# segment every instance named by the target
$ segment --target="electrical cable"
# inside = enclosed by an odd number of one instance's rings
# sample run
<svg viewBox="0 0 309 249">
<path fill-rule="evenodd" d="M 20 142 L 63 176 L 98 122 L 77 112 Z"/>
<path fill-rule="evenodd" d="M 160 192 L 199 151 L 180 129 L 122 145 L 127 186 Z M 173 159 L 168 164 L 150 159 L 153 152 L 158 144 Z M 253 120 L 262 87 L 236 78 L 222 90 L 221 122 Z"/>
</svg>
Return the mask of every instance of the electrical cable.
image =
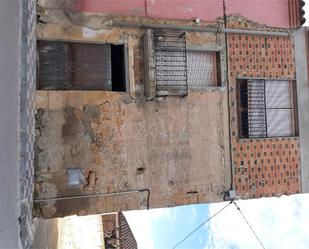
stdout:
<svg viewBox="0 0 309 249">
<path fill-rule="evenodd" d="M 147 1 L 149 0 L 145 0 L 144 3 L 145 13 L 146 17 L 149 17 L 148 12 L 148 5 Z"/>
<path fill-rule="evenodd" d="M 46 202 L 55 201 L 68 200 L 77 199 L 90 198 L 107 196 L 118 195 L 128 194 L 133 193 L 137 193 L 146 192 L 148 193 L 147 200 L 147 209 L 151 208 L 150 207 L 150 189 L 138 189 L 136 190 L 129 190 L 125 191 L 113 192 L 100 193 L 83 195 L 69 196 L 56 197 L 39 199 L 34 199 L 33 202 L 36 203 Z"/>
<path fill-rule="evenodd" d="M 14 222 L 12 223 L 1 229 L 0 228 L 0 233 L 4 232 L 14 225 L 18 222 L 20 223 L 20 219 L 19 218 Z"/>
<path fill-rule="evenodd" d="M 237 209 L 240 213 L 247 224 L 253 233 L 259 243 L 263 249 L 265 249 L 265 248 L 262 242 L 259 238 L 256 233 L 253 229 L 252 227 L 242 212 L 239 207 L 236 203 L 235 201 L 234 204 L 235 205 Z"/>
<path fill-rule="evenodd" d="M 187 239 L 200 228 L 221 212 L 227 207 L 234 202 L 232 201 L 234 200 L 231 201 L 226 205 L 218 211 L 213 215 L 207 219 L 202 223 L 186 236 L 179 242 L 172 248 L 174 249 L 176 248 L 181 244 Z"/>
</svg>

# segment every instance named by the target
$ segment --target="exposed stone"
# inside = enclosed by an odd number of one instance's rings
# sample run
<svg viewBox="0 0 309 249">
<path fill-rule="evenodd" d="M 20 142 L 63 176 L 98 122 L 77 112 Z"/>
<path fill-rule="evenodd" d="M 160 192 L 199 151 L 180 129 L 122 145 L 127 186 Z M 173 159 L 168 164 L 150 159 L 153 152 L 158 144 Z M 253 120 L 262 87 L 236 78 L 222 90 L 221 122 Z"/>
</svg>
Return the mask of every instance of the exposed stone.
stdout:
<svg viewBox="0 0 309 249">
<path fill-rule="evenodd" d="M 88 191 L 93 191 L 95 185 L 96 179 L 97 181 L 96 177 L 96 173 L 92 171 L 90 171 L 87 178 L 87 184 L 85 189 Z"/>
<path fill-rule="evenodd" d="M 43 214 L 47 217 L 53 217 L 55 215 L 56 211 L 57 211 L 55 207 L 51 206 L 44 205 L 46 206 L 43 206 L 41 210 L 42 214 Z"/>
<path fill-rule="evenodd" d="M 141 168 L 137 168 L 137 170 L 136 174 L 139 175 L 143 174 L 144 173 L 146 169 L 143 167 L 139 167 Z"/>
<path fill-rule="evenodd" d="M 186 99 L 166 98 L 160 102 L 153 101 L 123 102 L 123 94 L 102 92 L 91 94 L 91 92 L 72 92 L 62 95 L 58 93 L 62 98 L 63 107 L 57 110 L 42 109 L 38 113 L 42 124 L 41 135 L 37 139 L 40 150 L 37 162 L 38 173 L 41 179 L 42 190 L 36 193 L 40 197 L 68 196 L 93 192 L 99 193 L 123 191 L 149 188 L 151 192 L 150 207 L 157 207 L 171 206 L 197 202 L 220 201 L 224 197 L 220 194 L 230 187 L 230 175 L 228 163 L 227 125 L 225 104 L 226 98 L 225 93 L 219 92 L 205 92 L 191 91 Z M 70 207 L 62 201 L 56 203 L 56 212 L 53 217 L 83 212 L 87 214 L 98 212 L 109 212 L 125 209 L 145 207 L 146 192 L 113 197 L 113 205 L 109 207 L 105 197 L 90 198 L 88 204 L 82 201 L 72 200 Z M 71 189 L 67 186 L 65 170 L 73 166 L 77 166 L 82 168 L 84 172 L 88 172 L 88 185 L 84 188 Z M 84 99 L 83 95 L 101 99 L 97 106 L 91 106 L 80 103 L 76 106 L 75 99 Z M 187 192 L 193 192 L 200 197 L 192 199 L 186 199 Z M 48 166 L 55 174 L 51 175 L 44 168 Z M 43 216 L 50 217 L 51 211 L 46 216 L 43 209 Z M 103 202 L 107 204 L 98 209 Z M 40 157 L 41 153 L 45 158 Z M 169 181 L 165 179 L 174 179 Z M 57 191 L 53 192 L 56 187 Z"/>
</svg>

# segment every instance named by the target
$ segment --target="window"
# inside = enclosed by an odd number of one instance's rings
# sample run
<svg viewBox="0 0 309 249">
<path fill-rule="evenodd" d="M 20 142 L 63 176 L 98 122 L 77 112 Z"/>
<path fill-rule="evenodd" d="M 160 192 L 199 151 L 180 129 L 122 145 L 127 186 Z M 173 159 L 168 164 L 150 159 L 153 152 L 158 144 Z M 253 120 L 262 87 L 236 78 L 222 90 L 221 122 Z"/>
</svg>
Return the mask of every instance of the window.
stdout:
<svg viewBox="0 0 309 249">
<path fill-rule="evenodd" d="M 265 137 L 274 137 L 293 136 L 297 135 L 298 128 L 297 125 L 297 119 L 296 98 L 295 81 L 283 80 L 271 80 L 253 79 L 247 80 L 243 79 L 238 82 L 239 103 L 240 137 L 244 138 Z"/>
<path fill-rule="evenodd" d="M 42 90 L 94 90 L 117 91 L 126 91 L 125 60 L 124 45 L 100 44 L 90 44 L 73 42 L 53 41 L 38 41 L 38 66 L 37 89 Z"/>
<path fill-rule="evenodd" d="M 144 37 L 145 75 L 145 92 L 147 96 L 164 95 L 186 95 L 189 89 L 202 89 L 211 86 L 213 87 L 220 86 L 220 71 L 218 66 L 219 64 L 219 52 L 213 51 L 207 51 L 199 49 L 187 49 L 185 32 L 160 30 L 147 30 L 147 31 Z"/>
<path fill-rule="evenodd" d="M 192 50 L 187 52 L 187 64 L 188 86 L 189 88 L 198 89 L 202 89 L 206 87 L 213 87 L 220 86 L 220 70 L 217 70 L 218 66 L 219 58 L 219 52 L 200 51 L 196 51 Z"/>
</svg>

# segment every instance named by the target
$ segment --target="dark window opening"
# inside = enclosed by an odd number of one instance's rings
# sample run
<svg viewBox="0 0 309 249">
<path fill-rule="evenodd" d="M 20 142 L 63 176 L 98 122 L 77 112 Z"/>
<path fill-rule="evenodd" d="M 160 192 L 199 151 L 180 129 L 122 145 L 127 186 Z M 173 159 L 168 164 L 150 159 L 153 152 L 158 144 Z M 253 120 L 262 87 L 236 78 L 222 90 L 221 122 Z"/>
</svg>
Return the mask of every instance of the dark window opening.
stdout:
<svg viewBox="0 0 309 249">
<path fill-rule="evenodd" d="M 90 44 L 73 42 L 51 41 L 38 41 L 38 56 L 37 67 L 38 65 L 37 86 L 37 90 L 94 90 L 115 91 L 126 92 L 125 58 L 124 45 L 100 44 Z"/>
<path fill-rule="evenodd" d="M 112 68 L 111 66 L 112 72 L 112 91 L 126 92 L 126 86 L 125 81 L 126 83 L 125 65 L 124 46 L 122 45 L 111 45 L 111 51 L 112 57 L 111 55 L 111 60 Z"/>
<path fill-rule="evenodd" d="M 298 136 L 297 110 L 296 91 L 296 82 L 289 80 L 282 80 L 242 79 L 238 81 L 238 96 L 239 110 L 238 114 L 239 118 L 239 132 L 241 138 L 277 137 Z"/>
</svg>

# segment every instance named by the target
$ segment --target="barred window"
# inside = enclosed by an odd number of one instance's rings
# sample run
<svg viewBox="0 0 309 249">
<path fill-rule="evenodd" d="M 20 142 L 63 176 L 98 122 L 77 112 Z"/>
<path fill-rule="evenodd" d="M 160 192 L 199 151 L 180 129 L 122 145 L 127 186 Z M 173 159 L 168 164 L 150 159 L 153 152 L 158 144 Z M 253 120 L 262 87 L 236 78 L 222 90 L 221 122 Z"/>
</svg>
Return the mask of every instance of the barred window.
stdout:
<svg viewBox="0 0 309 249">
<path fill-rule="evenodd" d="M 239 94 L 239 119 L 240 137 L 244 138 L 265 137 L 273 137 L 296 136 L 298 131 L 297 120 L 296 95 L 296 82 L 287 80 L 273 80 L 252 79 L 248 80 L 239 80 L 238 84 Z"/>
<path fill-rule="evenodd" d="M 145 76 L 144 80 L 145 84 L 145 92 L 146 96 L 150 97 L 166 95 L 178 95 L 183 96 L 187 94 L 189 89 L 203 89 L 209 87 L 216 87 L 221 85 L 220 52 L 216 51 L 208 51 L 204 48 L 200 46 L 189 46 L 187 49 L 186 40 L 186 33 L 178 31 L 158 30 L 147 30 L 144 36 L 144 64 Z"/>
<path fill-rule="evenodd" d="M 186 95 L 188 90 L 187 77 L 187 70 L 186 47 L 186 32 L 169 31 L 159 30 L 155 30 L 153 34 L 154 44 L 155 70 L 156 87 L 156 91 L 158 95 L 167 95 L 171 94 L 182 95 Z"/>
</svg>

